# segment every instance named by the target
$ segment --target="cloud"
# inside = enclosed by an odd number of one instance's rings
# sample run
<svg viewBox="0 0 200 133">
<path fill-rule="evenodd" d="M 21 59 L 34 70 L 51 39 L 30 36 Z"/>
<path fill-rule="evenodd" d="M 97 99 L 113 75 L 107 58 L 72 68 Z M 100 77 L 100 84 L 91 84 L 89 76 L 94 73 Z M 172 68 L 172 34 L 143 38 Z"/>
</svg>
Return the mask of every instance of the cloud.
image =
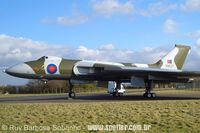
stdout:
<svg viewBox="0 0 200 133">
<path fill-rule="evenodd" d="M 191 32 L 185 35 L 190 38 L 191 38 L 195 41 L 195 45 L 192 47 L 189 57 L 188 55 L 188 60 L 185 65 L 186 67 L 184 68 L 191 70 L 189 69 L 194 70 L 195 70 L 199 71 L 200 63 L 200 50 L 199 52 L 200 46 L 200 31 L 198 28 L 198 30 Z"/>
<path fill-rule="evenodd" d="M 103 50 L 107 50 L 105 51 L 113 50 L 114 49 L 114 45 L 112 44 L 108 44 L 100 46 L 100 48 L 98 49 Z"/>
<path fill-rule="evenodd" d="M 85 59 L 95 59 L 93 58 L 98 57 L 98 53 L 99 55 L 98 50 L 96 50 L 90 49 L 84 46 L 79 46 L 76 50 L 76 51 L 78 58 Z"/>
<path fill-rule="evenodd" d="M 197 43 L 195 46 L 193 46 L 190 53 L 184 66 L 184 69 L 189 70 L 194 70 L 199 71 L 200 65 L 200 61 L 199 63 L 200 57 L 200 53 L 199 48 L 200 50 L 200 45 L 198 44 L 198 40 Z"/>
<path fill-rule="evenodd" d="M 92 15 L 96 14 L 101 15 L 105 17 L 111 17 L 114 15 L 138 15 L 146 17 L 150 17 L 159 16 L 163 14 L 167 13 L 171 11 L 178 11 L 182 10 L 187 11 L 200 11 L 200 1 L 198 0 L 186 0 L 185 3 L 172 2 L 164 1 L 157 1 L 153 3 L 148 4 L 146 8 L 142 8 L 143 6 L 137 7 L 136 3 L 135 5 L 136 1 L 128 0 L 130 1 L 110 0 L 91 0 L 90 5 L 91 9 L 93 10 L 89 13 L 83 14 L 78 12 L 77 7 L 76 8 L 72 10 L 72 15 L 66 16 L 59 16 L 55 18 L 45 18 L 40 21 L 44 24 L 55 24 L 65 26 L 72 26 L 84 24 L 93 19 Z M 143 2 L 142 2 L 143 5 L 147 4 Z M 132 3 L 135 2 L 134 4 Z"/>
<path fill-rule="evenodd" d="M 82 14 L 77 10 L 77 6 L 73 11 L 72 9 L 72 15 L 66 16 L 59 16 L 55 18 L 45 18 L 40 21 L 44 24 L 54 24 L 66 26 L 72 26 L 77 25 L 84 24 L 93 19 L 94 14 L 97 14 L 101 16 L 107 17 L 111 17 L 115 15 L 133 15 L 135 14 L 140 15 L 145 17 L 149 17 L 158 16 L 180 8 L 186 7 L 186 4 L 187 6 L 189 2 L 186 2 L 186 3 L 181 5 L 181 4 L 167 2 L 165 1 L 161 1 L 149 4 L 146 9 L 138 8 L 133 4 L 133 1 L 129 0 L 130 1 L 110 0 L 91 0 L 90 5 L 90 6 L 92 9 L 91 13 Z M 145 3 L 141 3 L 144 5 L 145 5 Z M 192 1 L 193 0 L 188 0 L 188 1 Z"/>
<path fill-rule="evenodd" d="M 188 11 L 200 11 L 200 1 L 198 0 L 186 0 L 185 3 L 180 5 L 183 10 Z"/>
<path fill-rule="evenodd" d="M 101 45 L 99 48 L 95 49 L 88 48 L 84 46 L 80 46 L 77 48 L 75 53 L 73 54 L 76 54 L 76 57 L 81 59 L 88 60 L 92 60 L 109 61 L 116 61 L 120 62 L 118 61 L 125 62 L 133 60 L 131 58 L 131 54 L 133 54 L 133 51 L 129 50 L 120 49 L 116 49 L 113 44 L 104 44 L 106 45 Z"/>
<path fill-rule="evenodd" d="M 148 8 L 144 10 L 140 10 L 138 11 L 140 15 L 147 17 L 158 16 L 165 13 L 169 12 L 169 11 L 177 9 L 177 4 L 168 4 L 161 2 L 156 2 L 158 3 L 153 3 L 149 4 Z"/>
<path fill-rule="evenodd" d="M 73 25 L 77 25 L 82 24 L 88 21 L 88 17 L 86 16 L 85 16 L 81 15 L 83 16 L 73 17 L 75 18 L 63 17 L 64 16 L 58 17 L 56 23 L 57 21 L 57 24 L 68 26 Z"/>
<path fill-rule="evenodd" d="M 153 63 L 157 61 L 168 52 L 162 47 L 154 48 L 150 47 L 146 47 L 143 49 L 139 51 L 136 51 L 124 49 L 119 49 L 115 48 L 113 44 L 108 44 L 100 46 L 100 48 L 96 49 L 91 49 L 84 46 L 79 46 L 76 50 L 76 56 L 79 58 L 87 60 L 96 60 L 105 61 L 124 62 L 141 63 Z"/>
<path fill-rule="evenodd" d="M 167 19 L 164 23 L 163 30 L 165 33 L 175 33 L 177 31 L 178 25 L 175 21 L 171 19 Z"/>
<path fill-rule="evenodd" d="M 64 45 L 50 44 L 43 42 L 39 41 L 35 41 L 30 39 L 20 37 L 16 37 L 5 35 L 0 35 L 0 54 L 1 66 L 10 65 L 21 62 L 36 59 L 42 56 L 47 55 L 57 56 L 67 58 L 81 59 L 92 60 L 99 60 L 123 62 L 144 63 L 152 63 L 157 61 L 158 60 L 168 52 L 165 47 L 155 47 L 157 48 L 150 47 L 146 47 L 138 51 L 135 51 L 127 49 L 118 49 L 114 47 L 114 44 L 105 44 L 98 47 L 100 48 L 93 49 L 89 48 L 84 45 L 80 46 L 77 48 L 71 48 L 68 44 L 68 46 Z M 198 39 L 197 42 L 196 47 L 200 47 L 200 42 Z M 1 50 L 4 49 L 4 51 Z M 199 56 L 200 58 L 200 53 Z"/>
<path fill-rule="evenodd" d="M 30 60 L 35 60 L 42 56 L 47 55 L 59 56 L 59 57 L 76 59 L 93 60 L 107 61 L 118 62 L 143 63 L 154 63 L 166 54 L 172 47 L 169 48 L 164 46 L 156 47 L 145 47 L 142 49 L 137 51 L 126 49 L 119 49 L 114 47 L 114 44 L 111 43 L 102 45 L 95 49 L 89 48 L 84 45 L 80 46 L 77 48 L 71 48 L 68 44 L 68 46 L 64 45 L 50 44 L 44 42 L 31 40 L 31 39 L 20 37 L 16 37 L 5 35 L 0 35 L 0 58 L 1 62 L 0 67 L 9 66 L 22 62 Z M 189 56 L 185 65 L 184 69 L 194 70 L 198 70 L 200 65 L 200 50 L 199 52 L 200 46 L 200 38 L 198 38 L 196 44 L 192 49 L 191 55 Z M 4 74 L 0 74 L 0 84 L 21 84 L 19 83 L 25 84 L 24 80 L 17 80 L 16 78 L 12 78 Z"/>
<path fill-rule="evenodd" d="M 44 42 L 34 41 L 30 39 L 19 37 L 15 37 L 2 34 L 0 36 L 0 56 L 1 64 L 10 65 L 8 64 L 15 63 L 20 61 L 24 61 L 37 58 L 41 56 L 48 55 L 55 55 L 60 56 L 67 52 L 68 50 L 69 49 L 65 46 L 61 45 L 50 45 Z"/>
<path fill-rule="evenodd" d="M 199 46 L 200 48 L 200 38 L 198 38 L 196 42 L 197 46 Z"/>
<path fill-rule="evenodd" d="M 132 1 L 128 1 L 124 3 L 120 3 L 118 0 L 96 0 L 92 1 L 92 9 L 97 13 L 105 16 L 108 17 L 115 14 L 129 14 L 133 13 L 134 9 L 134 7 L 132 3 L 130 2 Z"/>
<path fill-rule="evenodd" d="M 38 59 L 40 57 L 46 55 L 63 56 L 67 54 L 65 53 L 69 53 L 67 47 L 62 45 L 55 45 L 57 44 L 51 45 L 49 44 L 44 42 L 31 40 L 31 39 L 20 37 L 15 37 L 2 34 L 0 34 L 0 67 L 8 67 L 25 61 Z M 3 85 L 10 84 L 15 85 L 19 85 L 26 84 L 27 80 L 13 77 L 1 72 L 0 73 L 0 84 Z"/>
<path fill-rule="evenodd" d="M 19 59 L 17 60 L 21 59 L 26 58 L 24 57 L 28 58 L 32 57 L 32 53 L 28 51 L 27 51 L 22 52 L 22 50 L 17 48 L 12 50 L 4 56 L 6 57 L 4 58 L 10 58 L 10 59 L 14 58 L 15 59 Z"/>
<path fill-rule="evenodd" d="M 48 19 L 46 18 L 42 20 L 42 23 L 45 24 L 56 24 L 65 26 L 69 26 L 78 25 L 86 23 L 89 19 L 89 17 L 85 15 L 78 15 L 80 16 L 68 17 L 64 16 L 60 16 L 55 19 Z"/>
</svg>

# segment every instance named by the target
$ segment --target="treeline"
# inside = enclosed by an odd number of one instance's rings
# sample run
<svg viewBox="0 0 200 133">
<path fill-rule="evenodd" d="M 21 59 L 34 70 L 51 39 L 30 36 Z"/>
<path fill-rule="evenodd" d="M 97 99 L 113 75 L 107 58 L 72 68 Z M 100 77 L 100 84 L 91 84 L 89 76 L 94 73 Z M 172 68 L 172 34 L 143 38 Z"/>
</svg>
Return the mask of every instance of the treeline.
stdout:
<svg viewBox="0 0 200 133">
<path fill-rule="evenodd" d="M 26 85 L 20 86 L 0 86 L 0 93 L 3 94 L 9 93 L 10 94 L 40 94 L 57 93 L 67 93 L 68 91 L 68 83 L 67 81 L 53 80 L 46 82 L 46 83 L 40 80 L 29 80 L 29 81 Z M 82 84 L 76 85 L 75 84 L 74 89 L 76 93 L 83 92 L 93 92 L 105 90 L 104 88 L 97 88 L 95 83 L 91 83 L 93 84 Z"/>
</svg>

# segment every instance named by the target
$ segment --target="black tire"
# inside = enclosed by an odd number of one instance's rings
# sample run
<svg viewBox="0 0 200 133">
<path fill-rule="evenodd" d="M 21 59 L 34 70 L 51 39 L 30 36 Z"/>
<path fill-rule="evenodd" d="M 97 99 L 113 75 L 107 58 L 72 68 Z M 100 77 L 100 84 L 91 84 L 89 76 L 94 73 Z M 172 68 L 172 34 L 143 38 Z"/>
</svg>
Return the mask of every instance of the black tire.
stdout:
<svg viewBox="0 0 200 133">
<path fill-rule="evenodd" d="M 120 93 L 116 92 L 113 92 L 113 97 L 120 97 Z"/>
<path fill-rule="evenodd" d="M 143 96 L 145 98 L 147 98 L 147 93 L 144 93 Z"/>
<path fill-rule="evenodd" d="M 123 93 L 119 93 L 119 96 L 123 96 Z"/>
<path fill-rule="evenodd" d="M 75 98 L 76 94 L 75 96 L 75 92 L 70 92 L 69 94 L 69 98 Z"/>
<path fill-rule="evenodd" d="M 147 98 L 151 98 L 152 97 L 151 93 L 147 93 Z"/>
<path fill-rule="evenodd" d="M 155 93 L 151 93 L 151 97 L 154 98 L 156 97 L 156 94 Z"/>
<path fill-rule="evenodd" d="M 116 97 L 116 92 L 114 92 L 112 93 L 113 97 Z"/>
<path fill-rule="evenodd" d="M 120 95 L 120 93 L 116 92 L 116 96 L 119 97 Z"/>
<path fill-rule="evenodd" d="M 145 98 L 155 98 L 156 96 L 156 94 L 154 93 L 144 93 L 143 96 Z"/>
</svg>

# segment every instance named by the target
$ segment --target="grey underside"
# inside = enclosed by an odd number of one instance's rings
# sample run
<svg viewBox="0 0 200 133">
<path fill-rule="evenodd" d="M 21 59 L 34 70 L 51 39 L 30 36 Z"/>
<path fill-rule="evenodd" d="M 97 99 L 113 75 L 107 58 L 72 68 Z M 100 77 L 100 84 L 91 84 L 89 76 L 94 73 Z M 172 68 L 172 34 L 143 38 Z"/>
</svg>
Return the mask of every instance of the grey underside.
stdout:
<svg viewBox="0 0 200 133">
<path fill-rule="evenodd" d="M 90 73 L 82 75 L 70 75 L 72 76 L 66 75 L 28 75 L 30 76 L 25 78 L 34 79 L 47 79 L 54 80 L 52 79 L 63 80 L 73 79 L 86 80 L 107 81 L 118 81 L 130 82 L 131 77 L 133 76 L 140 77 L 144 79 L 149 79 L 149 77 L 155 77 L 155 79 L 165 80 L 172 81 L 177 81 L 180 79 L 186 79 L 198 77 L 200 76 L 200 72 L 191 71 L 167 70 L 160 69 L 146 68 L 142 68 L 124 67 L 119 68 L 115 69 L 103 70 L 102 72 Z M 23 78 L 23 75 L 19 75 L 17 76 Z"/>
</svg>

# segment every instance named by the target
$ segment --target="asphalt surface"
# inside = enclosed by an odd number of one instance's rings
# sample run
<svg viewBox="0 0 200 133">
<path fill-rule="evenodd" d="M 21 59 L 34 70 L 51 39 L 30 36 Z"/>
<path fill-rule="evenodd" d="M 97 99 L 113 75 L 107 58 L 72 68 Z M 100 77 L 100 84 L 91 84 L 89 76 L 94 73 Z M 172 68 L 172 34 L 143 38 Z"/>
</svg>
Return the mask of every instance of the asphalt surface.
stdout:
<svg viewBox="0 0 200 133">
<path fill-rule="evenodd" d="M 142 98 L 144 97 L 140 94 L 126 94 L 120 97 L 112 97 L 111 95 L 107 94 L 80 94 L 76 96 L 77 97 L 73 99 L 69 99 L 68 100 L 67 95 L 57 95 L 31 96 L 13 97 L 1 97 L 0 99 L 0 103 L 64 103 L 83 102 L 101 102 L 120 101 L 136 101 L 155 100 L 195 100 L 196 99 L 200 100 L 200 95 L 195 93 L 193 94 L 157 94 L 156 98 Z"/>
</svg>

